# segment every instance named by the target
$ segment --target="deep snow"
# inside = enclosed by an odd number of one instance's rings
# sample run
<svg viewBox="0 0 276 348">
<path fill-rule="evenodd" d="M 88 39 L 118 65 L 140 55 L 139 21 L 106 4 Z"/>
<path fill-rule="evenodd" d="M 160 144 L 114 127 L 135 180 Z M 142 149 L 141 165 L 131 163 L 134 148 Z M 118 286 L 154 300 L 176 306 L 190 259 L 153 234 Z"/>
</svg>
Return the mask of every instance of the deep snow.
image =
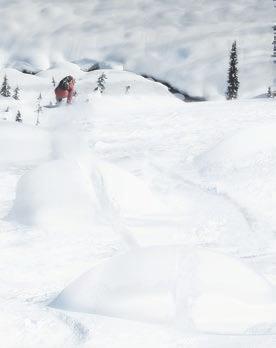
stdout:
<svg viewBox="0 0 276 348">
<path fill-rule="evenodd" d="M 186 104 L 171 95 L 165 87 L 125 71 L 104 70 L 108 77 L 106 93 L 101 96 L 92 92 L 101 71 L 85 73 L 76 65 L 67 62 L 33 76 L 11 69 L 1 70 L 1 78 L 6 72 L 12 86 L 20 85 L 21 101 L 2 97 L 0 132 L 2 136 L 0 151 L 0 278 L 0 322 L 1 340 L 5 347 L 130 347 L 146 347 L 171 348 L 188 347 L 205 348 L 262 347 L 275 348 L 275 310 L 275 221 L 273 217 L 274 157 L 275 104 L 273 100 L 245 100 L 234 102 L 211 102 Z M 43 108 L 39 126 L 35 126 L 37 97 L 42 92 L 42 106 L 54 101 L 52 76 L 59 78 L 70 73 L 77 77 L 78 95 L 72 106 L 63 105 L 52 109 Z M 23 124 L 14 123 L 14 118 L 18 109 L 22 110 Z M 95 303 L 93 297 L 96 293 L 104 301 Z M 126 85 L 131 85 L 129 94 L 125 95 Z M 54 301 L 59 309 L 48 306 Z M 75 306 L 76 297 L 82 308 Z"/>
</svg>

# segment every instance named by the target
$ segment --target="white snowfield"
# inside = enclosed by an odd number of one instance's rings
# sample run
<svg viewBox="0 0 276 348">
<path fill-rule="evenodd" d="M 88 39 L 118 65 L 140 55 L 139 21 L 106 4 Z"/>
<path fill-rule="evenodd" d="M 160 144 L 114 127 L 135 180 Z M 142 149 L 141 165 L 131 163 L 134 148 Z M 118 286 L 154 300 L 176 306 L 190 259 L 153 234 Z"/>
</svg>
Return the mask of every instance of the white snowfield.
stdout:
<svg viewBox="0 0 276 348">
<path fill-rule="evenodd" d="M 71 1 L 37 0 L 12 1 L 2 0 L 0 12 L 1 18 L 0 31 L 6 35 L 1 45 L 1 67 L 13 67 L 36 71 L 49 68 L 53 64 L 64 61 L 76 61 L 86 68 L 98 61 L 104 66 L 108 65 L 165 79 L 179 88 L 191 94 L 211 98 L 218 98 L 224 95 L 228 64 L 229 51 L 234 40 L 238 40 L 239 60 L 241 86 L 240 95 L 245 96 L 252 96 L 265 93 L 269 85 L 273 84 L 271 57 L 273 36 L 271 27 L 275 19 L 272 0 L 246 0 L 203 0 L 199 1 L 177 0 L 173 1 L 161 0 L 157 2 L 150 0 L 93 0 Z"/>
<path fill-rule="evenodd" d="M 21 90 L 20 101 L 3 97 L 0 102 L 0 250 L 0 345 L 6 348 L 61 347 L 130 348 L 146 347 L 167 348 L 250 348 L 274 348 L 276 343 L 275 248 L 274 187 L 275 183 L 274 136 L 276 111 L 274 101 L 261 99 L 224 102 L 184 103 L 170 94 L 164 86 L 129 72 L 107 69 L 86 73 L 76 64 L 64 62 L 31 77 L 11 68 L 1 70 L 0 79 L 6 73 L 13 88 L 18 84 Z M 41 105 L 47 105 L 54 100 L 52 77 L 58 80 L 69 73 L 76 77 L 78 94 L 71 106 L 64 104 L 56 108 L 44 108 L 37 127 L 37 96 L 42 93 Z M 105 92 L 101 95 L 94 92 L 98 76 L 104 72 L 107 76 Z M 16 110 L 22 111 L 23 124 L 15 123 Z"/>
</svg>

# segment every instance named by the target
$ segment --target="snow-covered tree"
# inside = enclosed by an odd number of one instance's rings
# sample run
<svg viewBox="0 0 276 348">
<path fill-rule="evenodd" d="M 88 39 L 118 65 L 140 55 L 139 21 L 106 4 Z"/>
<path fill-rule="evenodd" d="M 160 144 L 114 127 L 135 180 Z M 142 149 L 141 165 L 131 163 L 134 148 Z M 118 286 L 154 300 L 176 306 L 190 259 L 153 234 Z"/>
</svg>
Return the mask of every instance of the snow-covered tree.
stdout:
<svg viewBox="0 0 276 348">
<path fill-rule="evenodd" d="M 239 82 L 238 77 L 238 66 L 237 68 L 238 63 L 237 48 L 236 41 L 233 42 L 230 53 L 230 57 L 228 73 L 226 97 L 228 100 L 235 99 L 238 97 Z"/>
<path fill-rule="evenodd" d="M 35 124 L 37 127 L 40 123 L 40 114 L 41 114 L 43 110 L 41 105 L 42 95 L 41 93 L 40 93 L 37 99 L 37 106 L 35 111 L 37 115 Z"/>
<path fill-rule="evenodd" d="M 0 92 L 1 95 L 5 97 L 10 97 L 11 95 L 10 90 L 11 88 L 8 82 L 7 74 L 6 76 L 5 74 L 4 78 Z"/>
<path fill-rule="evenodd" d="M 15 121 L 18 122 L 22 123 L 23 121 L 22 116 L 20 112 L 21 111 L 18 111 L 16 117 Z"/>
<path fill-rule="evenodd" d="M 12 96 L 15 100 L 19 100 L 19 92 L 20 90 L 18 86 L 14 89 L 13 96 Z"/>
<path fill-rule="evenodd" d="M 52 83 L 55 88 L 56 86 L 56 82 L 54 77 L 52 77 Z"/>
<path fill-rule="evenodd" d="M 102 94 L 104 91 L 106 87 L 105 88 L 105 84 L 107 77 L 105 74 L 106 73 L 102 73 L 99 77 L 97 81 L 97 86 L 94 90 L 94 91 L 98 91 Z"/>
</svg>

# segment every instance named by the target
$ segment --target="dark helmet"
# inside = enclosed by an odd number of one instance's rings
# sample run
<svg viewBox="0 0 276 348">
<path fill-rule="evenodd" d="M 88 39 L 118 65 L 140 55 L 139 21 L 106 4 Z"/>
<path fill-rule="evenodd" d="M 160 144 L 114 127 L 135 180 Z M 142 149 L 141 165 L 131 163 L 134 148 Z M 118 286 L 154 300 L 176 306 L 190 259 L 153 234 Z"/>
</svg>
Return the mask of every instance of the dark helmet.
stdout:
<svg viewBox="0 0 276 348">
<path fill-rule="evenodd" d="M 75 78 L 74 80 L 73 76 L 70 75 L 65 77 L 60 81 L 59 86 L 61 89 L 66 90 L 69 88 L 69 83 L 72 82 L 73 82 L 74 85 L 75 83 Z"/>
</svg>

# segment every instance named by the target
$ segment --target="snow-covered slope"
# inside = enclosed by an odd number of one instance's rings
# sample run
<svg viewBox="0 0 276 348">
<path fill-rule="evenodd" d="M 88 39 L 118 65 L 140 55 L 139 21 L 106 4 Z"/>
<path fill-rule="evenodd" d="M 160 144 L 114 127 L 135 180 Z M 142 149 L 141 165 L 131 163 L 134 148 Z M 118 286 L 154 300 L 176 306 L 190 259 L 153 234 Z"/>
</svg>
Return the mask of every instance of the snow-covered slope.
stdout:
<svg viewBox="0 0 276 348">
<path fill-rule="evenodd" d="M 0 319 L 1 344 L 6 348 L 67 347 L 123 348 L 128 347 L 173 348 L 185 347 L 198 348 L 264 348 L 275 348 L 275 334 L 274 289 L 275 279 L 274 200 L 275 105 L 273 100 L 258 99 L 228 102 L 184 103 L 170 94 L 165 86 L 120 69 L 83 72 L 78 65 L 66 61 L 32 76 L 11 68 L 1 69 L 0 78 L 6 73 L 12 87 L 20 86 L 20 100 L 0 97 Z M 64 104 L 57 108 L 44 108 L 36 127 L 38 96 L 41 91 L 43 106 L 54 101 L 52 77 L 58 80 L 69 73 L 76 77 L 78 94 L 71 106 Z M 97 79 L 103 71 L 107 75 L 106 89 L 103 95 L 94 92 Z M 14 123 L 17 110 L 22 112 L 23 124 Z M 94 297 L 97 293 L 102 302 L 96 304 Z M 55 308 L 47 306 L 56 299 Z"/>
<path fill-rule="evenodd" d="M 145 73 L 167 80 L 176 86 L 192 94 L 207 97 L 217 97 L 224 94 L 229 50 L 233 41 L 237 39 L 239 51 L 241 90 L 241 96 L 251 96 L 264 93 L 273 81 L 273 67 L 270 60 L 272 36 L 271 26 L 275 17 L 272 0 L 255 1 L 233 0 L 207 0 L 199 1 L 177 0 L 173 2 L 165 0 L 137 0 L 133 1 L 123 0 L 94 0 L 70 1 L 36 0 L 14 1 L 2 0 L 0 11 L 0 32 L 5 33 L 1 45 L 1 65 L 33 70 L 45 69 L 57 62 L 65 60 L 78 61 L 84 66 L 92 65 L 95 61 L 106 62 L 113 66 L 122 66 L 127 70 Z"/>
</svg>

